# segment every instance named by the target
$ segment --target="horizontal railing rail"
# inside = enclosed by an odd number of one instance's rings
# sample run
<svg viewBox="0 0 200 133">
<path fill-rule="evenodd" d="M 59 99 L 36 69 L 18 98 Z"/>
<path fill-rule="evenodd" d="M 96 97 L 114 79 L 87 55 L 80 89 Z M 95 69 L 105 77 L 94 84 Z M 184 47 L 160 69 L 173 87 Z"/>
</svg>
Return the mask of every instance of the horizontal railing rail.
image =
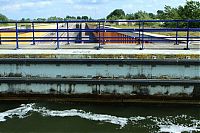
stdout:
<svg viewBox="0 0 200 133">
<path fill-rule="evenodd" d="M 169 43 L 179 44 L 180 42 L 186 44 L 186 47 L 183 49 L 189 49 L 189 44 L 192 42 L 200 42 L 200 28 L 199 26 L 200 20 L 68 20 L 66 21 L 31 21 L 27 22 L 15 21 L 0 21 L 0 44 L 5 44 L 16 43 L 15 48 L 18 49 L 20 44 L 25 42 L 34 45 L 37 43 L 42 43 L 46 42 L 55 43 L 58 50 L 60 47 L 60 43 L 64 43 L 68 44 L 73 42 L 76 43 L 98 43 L 98 48 L 101 48 L 101 45 L 108 43 L 115 43 L 122 44 L 120 43 L 131 44 L 139 44 L 141 45 L 140 49 L 144 49 L 144 43 Z M 159 25 L 168 24 L 173 25 L 173 28 L 168 28 L 163 26 L 159 26 L 155 27 L 151 25 L 154 23 L 158 23 Z M 121 23 L 128 26 L 125 28 L 117 28 L 113 27 L 113 24 Z M 174 33 L 171 35 L 166 35 L 163 33 L 169 33 L 167 32 Z M 10 25 L 12 26 L 5 26 Z M 178 34 L 181 33 L 181 35 Z"/>
</svg>

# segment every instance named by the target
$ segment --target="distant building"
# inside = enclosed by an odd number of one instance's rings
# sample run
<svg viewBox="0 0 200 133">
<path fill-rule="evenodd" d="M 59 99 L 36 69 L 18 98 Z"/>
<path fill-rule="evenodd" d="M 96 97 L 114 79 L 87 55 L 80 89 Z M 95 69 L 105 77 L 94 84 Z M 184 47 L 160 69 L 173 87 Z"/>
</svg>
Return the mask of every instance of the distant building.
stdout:
<svg viewBox="0 0 200 133">
<path fill-rule="evenodd" d="M 115 23 L 117 24 L 115 25 L 128 25 L 128 22 L 120 22 L 121 21 L 126 21 L 126 19 L 120 19 L 116 21 L 120 21 Z"/>
<path fill-rule="evenodd" d="M 31 25 L 22 25 L 18 28 L 23 29 L 31 29 L 32 28 Z"/>
<path fill-rule="evenodd" d="M 134 25 L 134 22 L 124 22 L 122 21 L 126 21 L 126 19 L 120 19 L 116 21 L 120 21 L 115 23 L 117 24 L 115 25 L 127 25 L 131 26 Z M 122 22 L 120 22 L 121 20 Z"/>
</svg>

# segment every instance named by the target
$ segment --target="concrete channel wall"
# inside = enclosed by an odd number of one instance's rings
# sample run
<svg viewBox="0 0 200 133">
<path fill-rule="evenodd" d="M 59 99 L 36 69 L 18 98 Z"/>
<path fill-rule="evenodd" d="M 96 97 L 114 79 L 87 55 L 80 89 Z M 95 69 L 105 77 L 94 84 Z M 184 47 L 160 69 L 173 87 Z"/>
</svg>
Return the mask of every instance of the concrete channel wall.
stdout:
<svg viewBox="0 0 200 133">
<path fill-rule="evenodd" d="M 179 102 L 199 104 L 200 90 L 200 72 L 199 74 L 200 67 L 199 54 L 194 54 L 198 52 L 187 52 L 175 51 L 178 53 L 172 53 L 168 52 L 161 54 L 157 54 L 160 52 L 150 51 L 150 53 L 143 51 L 147 54 L 135 53 L 132 51 L 128 54 L 121 49 L 117 55 L 117 51 L 113 52 L 107 52 L 105 55 L 103 51 L 93 51 L 85 52 L 78 50 L 70 52 L 66 50 L 57 52 L 60 54 L 46 52 L 32 53 L 27 53 L 23 50 L 18 52 L 9 52 L 8 56 L 5 52 L 1 53 L 0 60 L 0 99 L 8 100 L 12 99 L 17 100 L 35 100 L 43 98 L 48 100 L 57 99 L 69 101 L 114 102 L 164 102 L 170 102 L 172 99 L 174 104 Z"/>
<path fill-rule="evenodd" d="M 81 59 L 83 60 L 75 59 L 2 59 L 0 63 L 0 77 L 34 77 L 38 78 L 42 77 L 53 78 L 59 77 L 66 78 L 95 78 L 130 79 L 200 79 L 198 61 L 184 61 L 176 62 L 176 60 L 165 61 L 161 60 L 136 60 L 126 59 L 122 60 L 118 59 L 100 59 L 96 60 L 92 59 Z"/>
<path fill-rule="evenodd" d="M 27 94 L 63 94 L 67 95 L 74 94 L 91 94 L 108 95 L 108 94 L 113 96 L 117 95 L 135 96 L 145 97 L 146 96 L 151 96 L 153 97 L 162 96 L 174 98 L 178 97 L 187 98 L 198 98 L 199 95 L 198 90 L 198 82 L 194 81 L 181 81 L 173 80 L 169 81 L 155 80 L 131 80 L 127 81 L 119 80 L 115 80 L 113 83 L 113 80 L 105 80 L 97 81 L 86 79 L 88 80 L 78 79 L 70 79 L 72 80 L 64 79 L 43 79 L 45 78 L 37 79 L 23 79 L 7 78 L 6 80 L 0 79 L 0 83 L 1 90 L 0 92 L 4 94 L 9 93 L 22 94 L 26 93 Z"/>
</svg>

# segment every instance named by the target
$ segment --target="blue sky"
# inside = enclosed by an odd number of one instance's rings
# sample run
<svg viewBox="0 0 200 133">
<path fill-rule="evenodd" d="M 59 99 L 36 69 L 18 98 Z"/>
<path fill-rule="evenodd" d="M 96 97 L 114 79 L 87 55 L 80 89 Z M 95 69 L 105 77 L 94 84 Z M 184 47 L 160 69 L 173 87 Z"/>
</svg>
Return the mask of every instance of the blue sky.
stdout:
<svg viewBox="0 0 200 133">
<path fill-rule="evenodd" d="M 156 13 L 157 10 L 161 10 L 163 9 L 165 5 L 169 5 L 173 7 L 177 7 L 179 5 L 184 5 L 184 4 L 186 0 L 0 0 L 0 13 L 1 13 L 7 16 L 11 19 L 31 18 L 46 17 L 54 16 L 65 17 L 66 15 L 77 16 L 81 16 L 85 15 L 90 16 L 93 18 L 102 18 L 106 17 L 109 13 L 115 9 L 122 9 L 127 13 L 133 13 L 138 11 L 139 10 L 144 10 L 144 11 Z M 200 1 L 200 0 L 196 0 L 196 1 Z"/>
</svg>

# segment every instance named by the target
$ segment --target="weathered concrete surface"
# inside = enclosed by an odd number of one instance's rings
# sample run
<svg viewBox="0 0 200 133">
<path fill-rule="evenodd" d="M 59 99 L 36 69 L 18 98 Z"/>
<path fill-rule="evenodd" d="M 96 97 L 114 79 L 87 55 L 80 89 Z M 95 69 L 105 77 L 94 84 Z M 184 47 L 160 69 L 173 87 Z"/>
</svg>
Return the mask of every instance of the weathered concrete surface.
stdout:
<svg viewBox="0 0 200 133">
<path fill-rule="evenodd" d="M 37 78 L 43 77 L 56 78 L 54 77 L 71 78 L 84 78 L 82 79 L 89 78 L 93 79 L 96 78 L 101 78 L 124 79 L 196 79 L 200 79 L 200 71 L 199 67 L 200 61 L 196 61 L 192 60 L 188 61 L 184 60 L 170 60 L 166 61 L 160 60 L 146 60 L 122 59 L 124 60 L 118 59 L 100 59 L 96 60 L 92 59 L 81 59 L 83 60 L 75 59 L 33 59 L 0 59 L 0 77 L 39 77 Z"/>
<path fill-rule="evenodd" d="M 108 49 L 103 49 L 99 50 L 91 49 L 65 49 L 53 50 L 39 49 L 35 50 L 31 49 L 8 50 L 3 49 L 5 50 L 0 50 L 0 58 L 48 58 L 69 59 L 78 59 L 91 58 L 100 59 L 104 58 L 117 59 L 192 59 L 199 60 L 200 56 L 199 51 L 198 49 L 194 50 L 154 50 L 156 49 L 148 50 L 144 50 L 124 49 L 112 49 L 114 50 Z"/>
<path fill-rule="evenodd" d="M 0 81 L 0 99 L 17 99 L 17 97 L 27 99 L 32 99 L 45 96 L 50 96 L 48 99 L 53 95 L 59 99 L 67 99 L 67 101 L 104 101 L 129 102 L 147 101 L 168 101 L 173 100 L 178 103 L 181 102 L 200 104 L 199 96 L 200 92 L 199 81 L 200 73 L 199 54 L 199 50 L 142 50 L 122 49 L 112 50 L 106 49 L 96 50 L 82 49 L 78 50 L 73 49 L 57 50 L 26 50 L 0 50 L 0 72 L 1 76 Z M 108 96 L 108 99 L 104 98 Z"/>
<path fill-rule="evenodd" d="M 162 96 L 183 97 L 193 97 L 199 99 L 198 95 L 199 87 L 199 81 L 191 80 L 123 80 L 105 79 L 100 80 L 80 79 L 65 79 L 59 78 L 55 79 L 43 78 L 30 79 L 26 78 L 0 78 L 0 89 L 1 87 L 0 93 L 11 93 L 18 94 L 22 93 L 31 94 L 98 94 L 102 95 L 106 94 L 113 95 L 113 96 L 117 94 L 124 95 L 130 95 L 153 96 Z"/>
</svg>

